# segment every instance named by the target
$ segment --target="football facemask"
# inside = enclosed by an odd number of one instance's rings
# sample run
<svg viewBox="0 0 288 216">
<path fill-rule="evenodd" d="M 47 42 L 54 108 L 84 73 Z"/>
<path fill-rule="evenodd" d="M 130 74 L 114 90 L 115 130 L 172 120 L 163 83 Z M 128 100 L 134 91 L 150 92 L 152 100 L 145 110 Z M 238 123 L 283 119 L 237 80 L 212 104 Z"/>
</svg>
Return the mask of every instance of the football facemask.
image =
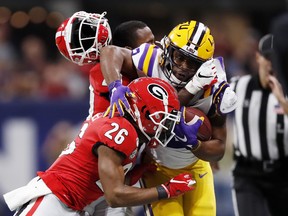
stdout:
<svg viewBox="0 0 288 216">
<path fill-rule="evenodd" d="M 88 13 L 81 11 L 75 13 L 69 18 L 64 21 L 58 29 L 56 33 L 56 44 L 60 52 L 64 57 L 73 62 L 79 65 L 89 64 L 99 60 L 100 51 L 102 47 L 106 46 L 110 43 L 112 36 L 110 27 L 107 19 L 105 18 L 106 12 L 101 13 L 103 14 Z"/>
</svg>

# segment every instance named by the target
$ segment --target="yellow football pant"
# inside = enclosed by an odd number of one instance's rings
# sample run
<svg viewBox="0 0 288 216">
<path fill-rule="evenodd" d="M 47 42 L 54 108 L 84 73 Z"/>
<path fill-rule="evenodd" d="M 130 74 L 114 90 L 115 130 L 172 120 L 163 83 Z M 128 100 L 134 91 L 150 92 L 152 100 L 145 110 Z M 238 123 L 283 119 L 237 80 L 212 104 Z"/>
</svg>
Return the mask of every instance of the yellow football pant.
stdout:
<svg viewBox="0 0 288 216">
<path fill-rule="evenodd" d="M 193 178 L 196 180 L 196 184 L 195 189 L 182 195 L 175 198 L 166 199 L 162 200 L 152 203 L 152 211 L 154 216 L 216 216 L 216 203 L 214 189 L 214 185 L 213 174 L 209 162 L 198 160 L 198 161 L 184 168 L 180 169 L 170 169 L 166 167 L 158 165 L 157 171 L 154 173 L 146 173 L 143 178 L 144 183 L 146 187 L 151 187 L 159 185 L 168 181 L 175 176 L 181 173 L 186 172 L 192 173 Z"/>
</svg>

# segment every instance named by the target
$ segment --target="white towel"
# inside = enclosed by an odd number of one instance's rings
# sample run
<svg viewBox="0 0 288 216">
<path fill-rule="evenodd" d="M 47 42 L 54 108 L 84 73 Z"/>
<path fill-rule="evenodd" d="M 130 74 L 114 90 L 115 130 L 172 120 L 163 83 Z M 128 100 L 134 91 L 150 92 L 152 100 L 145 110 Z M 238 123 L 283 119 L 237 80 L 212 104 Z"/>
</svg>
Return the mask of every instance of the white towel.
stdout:
<svg viewBox="0 0 288 216">
<path fill-rule="evenodd" d="M 46 195 L 52 193 L 51 191 L 46 185 L 43 181 L 43 180 L 38 177 L 35 177 L 25 186 L 19 188 L 9 192 L 3 195 L 5 201 L 11 211 L 15 210 L 32 199 Z"/>
</svg>

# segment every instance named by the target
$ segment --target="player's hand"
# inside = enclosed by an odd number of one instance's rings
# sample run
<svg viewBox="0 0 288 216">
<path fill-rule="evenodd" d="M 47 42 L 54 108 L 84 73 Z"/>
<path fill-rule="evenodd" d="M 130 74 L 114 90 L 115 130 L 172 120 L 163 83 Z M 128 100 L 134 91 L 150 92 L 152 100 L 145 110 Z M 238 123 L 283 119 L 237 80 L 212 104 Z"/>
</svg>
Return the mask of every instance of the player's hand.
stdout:
<svg viewBox="0 0 288 216">
<path fill-rule="evenodd" d="M 166 198 L 175 197 L 180 195 L 184 193 L 192 190 L 195 188 L 194 185 L 197 182 L 192 178 L 192 174 L 188 173 L 183 173 L 178 175 L 173 178 L 168 182 L 159 186 L 158 185 L 157 191 L 158 189 L 158 196 L 161 200 L 161 198 Z M 163 186 L 164 190 L 161 189 L 163 188 L 158 188 Z M 165 193 L 166 191 L 166 195 Z"/>
<path fill-rule="evenodd" d="M 133 169 L 126 174 L 126 177 L 129 181 L 129 185 L 131 185 L 131 186 L 137 183 L 137 182 L 144 174 L 145 173 L 152 173 L 156 171 L 157 167 L 155 164 L 149 163 L 145 163 L 147 164 L 140 164 L 136 165 Z"/>
<path fill-rule="evenodd" d="M 184 148 L 193 149 L 197 147 L 199 143 L 197 138 L 197 134 L 199 129 L 203 122 L 204 118 L 202 117 L 195 116 L 195 118 L 186 124 L 185 119 L 185 107 L 181 107 L 181 111 L 182 113 L 180 121 L 175 127 L 174 131 L 176 135 L 176 139 L 180 140 L 182 142 L 174 142 L 174 139 L 169 142 L 167 146 L 169 147 L 178 148 Z"/>
<path fill-rule="evenodd" d="M 128 110 L 130 109 L 130 104 L 129 104 L 127 99 L 126 96 L 131 97 L 133 97 L 133 94 L 127 86 L 122 85 L 120 80 L 117 80 L 109 84 L 108 88 L 109 88 L 110 101 L 110 105 L 105 112 L 104 116 L 107 116 L 109 113 L 109 118 L 113 117 L 116 110 L 117 109 L 121 117 L 122 116 L 124 115 L 124 108 Z"/>
<path fill-rule="evenodd" d="M 235 92 L 231 89 L 229 84 L 225 81 L 221 82 L 215 91 L 214 90 L 212 104 L 215 108 L 215 111 L 217 115 L 222 115 L 231 112 L 236 109 L 237 105 L 237 96 Z"/>
<path fill-rule="evenodd" d="M 217 82 L 217 76 L 216 71 L 217 73 L 216 67 L 214 62 L 214 58 L 203 63 L 197 71 L 196 73 L 190 81 L 186 84 L 185 89 L 189 92 L 194 95 L 199 91 L 203 89 L 205 90 L 206 89 L 213 85 Z"/>
</svg>

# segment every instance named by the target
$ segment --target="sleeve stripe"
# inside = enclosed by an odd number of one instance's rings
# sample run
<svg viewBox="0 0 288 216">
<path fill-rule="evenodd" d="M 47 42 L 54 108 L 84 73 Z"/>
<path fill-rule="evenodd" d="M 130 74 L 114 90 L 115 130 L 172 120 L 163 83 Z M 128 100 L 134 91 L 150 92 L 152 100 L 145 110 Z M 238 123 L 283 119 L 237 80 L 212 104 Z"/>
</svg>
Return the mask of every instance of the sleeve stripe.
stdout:
<svg viewBox="0 0 288 216">
<path fill-rule="evenodd" d="M 142 71 L 144 71 L 143 68 L 144 62 L 147 55 L 147 54 L 150 44 L 145 44 L 145 47 L 143 52 L 141 56 L 139 61 L 138 68 L 139 69 Z"/>
<path fill-rule="evenodd" d="M 142 55 L 141 56 L 139 63 L 139 69 L 145 73 L 146 75 L 151 77 L 152 76 L 153 68 L 156 58 L 157 54 L 157 48 L 155 45 L 147 44 L 146 44 Z"/>
<path fill-rule="evenodd" d="M 157 48 L 159 47 L 151 46 L 152 50 L 153 49 L 151 58 L 150 59 L 150 63 L 148 69 L 148 73 L 146 74 L 150 77 L 152 76 L 153 68 L 156 58 L 157 54 Z"/>
</svg>

